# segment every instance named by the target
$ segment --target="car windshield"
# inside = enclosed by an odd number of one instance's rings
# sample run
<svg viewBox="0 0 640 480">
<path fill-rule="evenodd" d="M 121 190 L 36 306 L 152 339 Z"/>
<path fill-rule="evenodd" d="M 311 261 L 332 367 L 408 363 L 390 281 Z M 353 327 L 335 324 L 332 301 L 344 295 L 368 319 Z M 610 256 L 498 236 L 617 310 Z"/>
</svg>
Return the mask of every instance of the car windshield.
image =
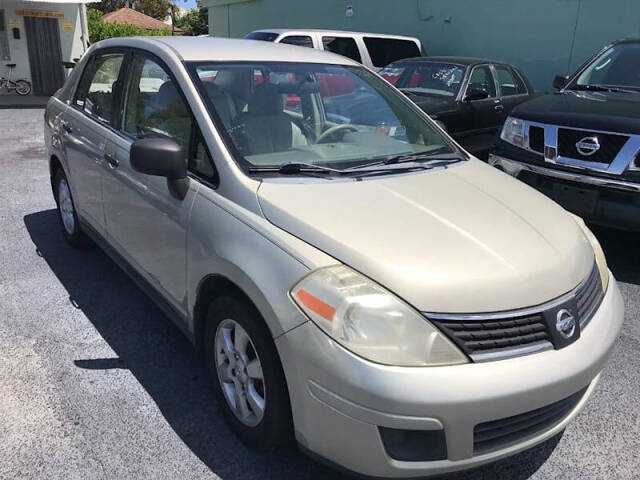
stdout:
<svg viewBox="0 0 640 480">
<path fill-rule="evenodd" d="M 194 63 L 190 65 L 191 73 L 201 92 L 219 130 L 223 130 L 225 139 L 242 167 L 278 167 L 290 163 L 307 164 L 340 169 L 362 166 L 376 160 L 394 157 L 437 154 L 444 155 L 458 152 L 451 142 L 422 116 L 409 101 L 395 91 L 381 78 L 362 67 L 303 63 L 235 63 Z"/>
<path fill-rule="evenodd" d="M 601 87 L 608 88 L 640 89 L 640 44 L 636 43 L 623 43 L 614 46 L 608 49 L 595 59 L 577 78 L 568 88 L 573 89 L 587 88 L 592 87 L 597 88 Z"/>
<path fill-rule="evenodd" d="M 448 63 L 436 62 L 400 62 L 388 66 L 378 73 L 401 90 L 419 94 L 444 96 L 447 97 L 456 97 L 460 88 L 465 70 L 463 66 Z"/>
</svg>

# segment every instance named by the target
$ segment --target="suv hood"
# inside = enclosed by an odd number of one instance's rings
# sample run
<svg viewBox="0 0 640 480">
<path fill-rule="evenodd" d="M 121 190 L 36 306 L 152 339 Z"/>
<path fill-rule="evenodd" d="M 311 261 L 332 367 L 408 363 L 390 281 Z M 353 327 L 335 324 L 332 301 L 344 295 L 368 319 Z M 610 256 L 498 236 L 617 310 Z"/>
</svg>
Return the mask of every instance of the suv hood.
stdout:
<svg viewBox="0 0 640 480">
<path fill-rule="evenodd" d="M 512 116 L 522 119 L 557 125 L 587 129 L 611 131 L 623 133 L 638 133 L 640 129 L 640 94 L 629 93 L 578 91 L 565 91 L 565 92 L 540 96 L 530 101 L 521 104 L 512 110 Z"/>
<path fill-rule="evenodd" d="M 366 179 L 357 182 L 337 180 L 294 182 L 263 181 L 258 190 L 258 197 L 265 216 L 272 223 L 376 281 L 421 311 L 449 313 L 475 313 L 507 310 L 536 305 L 562 295 L 578 285 L 588 274 L 593 266 L 594 254 L 588 241 L 571 215 L 553 202 L 517 180 L 477 160 L 473 159 L 444 169 Z"/>
</svg>

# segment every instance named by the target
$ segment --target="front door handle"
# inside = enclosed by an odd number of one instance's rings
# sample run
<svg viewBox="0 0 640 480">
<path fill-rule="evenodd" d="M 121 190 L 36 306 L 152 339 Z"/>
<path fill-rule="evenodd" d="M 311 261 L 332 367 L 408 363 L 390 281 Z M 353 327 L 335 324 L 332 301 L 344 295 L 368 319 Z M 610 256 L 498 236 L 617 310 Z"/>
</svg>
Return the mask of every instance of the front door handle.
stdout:
<svg viewBox="0 0 640 480">
<path fill-rule="evenodd" d="M 498 111 L 502 111 L 504 110 L 504 106 L 502 105 L 495 105 L 494 108 L 494 110 Z"/>
<path fill-rule="evenodd" d="M 73 130 L 71 126 L 65 121 L 61 121 L 61 125 L 64 132 L 68 134 L 71 134 Z"/>
<path fill-rule="evenodd" d="M 106 153 L 105 152 L 104 157 L 110 167 L 115 169 L 119 166 L 119 162 L 115 156 L 111 154 Z"/>
</svg>

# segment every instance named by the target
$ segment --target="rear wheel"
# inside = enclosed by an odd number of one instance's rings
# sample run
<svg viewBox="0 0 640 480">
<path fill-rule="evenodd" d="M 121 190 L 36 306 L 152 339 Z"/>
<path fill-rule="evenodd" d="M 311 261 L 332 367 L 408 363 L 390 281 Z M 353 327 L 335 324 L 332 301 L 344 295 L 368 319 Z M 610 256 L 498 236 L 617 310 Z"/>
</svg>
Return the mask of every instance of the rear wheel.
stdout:
<svg viewBox="0 0 640 480">
<path fill-rule="evenodd" d="M 279 358 L 269 331 L 259 314 L 252 305 L 233 296 L 224 296 L 212 302 L 208 311 L 205 335 L 205 352 L 207 368 L 221 407 L 234 432 L 249 446 L 257 450 L 270 451 L 288 442 L 292 436 L 292 424 L 288 392 Z"/>
<path fill-rule="evenodd" d="M 72 246 L 77 247 L 85 246 L 88 242 L 88 238 L 81 231 L 73 200 L 67 178 L 63 171 L 60 167 L 54 174 L 55 197 L 58 208 L 59 217 L 63 232 L 67 240 Z"/>
<path fill-rule="evenodd" d="M 15 90 L 18 95 L 25 96 L 30 94 L 31 92 L 31 85 L 28 81 L 24 80 L 19 80 L 15 82 Z"/>
</svg>

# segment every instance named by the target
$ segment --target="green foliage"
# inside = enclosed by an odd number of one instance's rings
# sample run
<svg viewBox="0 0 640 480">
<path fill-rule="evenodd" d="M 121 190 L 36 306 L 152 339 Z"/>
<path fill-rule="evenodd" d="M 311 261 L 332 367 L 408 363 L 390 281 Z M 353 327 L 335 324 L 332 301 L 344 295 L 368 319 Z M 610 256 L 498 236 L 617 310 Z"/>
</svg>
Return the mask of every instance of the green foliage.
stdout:
<svg viewBox="0 0 640 480">
<path fill-rule="evenodd" d="M 171 35 L 171 30 L 169 26 L 164 30 L 149 30 L 143 29 L 134 25 L 126 24 L 107 23 L 102 21 L 102 12 L 95 9 L 88 9 L 87 13 L 87 17 L 90 41 L 92 43 L 108 38 L 132 36 L 162 36 Z"/>
<path fill-rule="evenodd" d="M 198 9 L 190 9 L 183 17 L 176 19 L 176 26 L 184 31 L 184 35 L 193 36 L 208 34 L 208 14 L 206 8 L 202 8 Z"/>
</svg>

